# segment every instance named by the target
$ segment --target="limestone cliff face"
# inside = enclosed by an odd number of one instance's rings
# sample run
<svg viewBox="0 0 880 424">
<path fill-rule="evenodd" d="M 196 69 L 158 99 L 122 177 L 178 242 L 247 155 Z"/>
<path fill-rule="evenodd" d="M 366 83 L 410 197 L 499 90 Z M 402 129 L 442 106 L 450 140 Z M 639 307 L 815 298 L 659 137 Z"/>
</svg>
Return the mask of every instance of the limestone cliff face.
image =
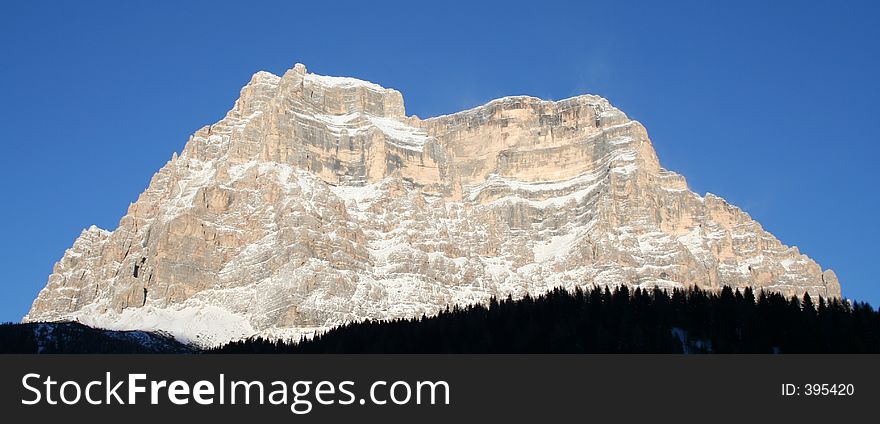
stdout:
<svg viewBox="0 0 880 424">
<path fill-rule="evenodd" d="M 750 286 L 783 292 L 787 295 L 841 296 L 836 275 L 775 238 L 741 210 L 710 194 L 702 197 L 690 191 L 683 177 L 661 167 L 644 127 L 599 97 L 586 95 L 554 102 L 528 97 L 508 97 L 459 113 L 424 120 L 406 116 L 401 93 L 356 79 L 313 75 L 299 64 L 280 77 L 262 71 L 254 75 L 225 119 L 199 130 L 156 175 L 113 232 L 92 228 L 85 230 L 57 265 L 24 321 L 74 319 L 91 325 L 120 329 L 163 330 L 206 346 L 256 334 L 291 338 L 353 320 L 433 314 L 448 305 L 487 301 L 491 296 L 538 294 L 558 286 L 570 288 L 598 284 L 674 287 L 692 285 L 709 288 Z"/>
</svg>

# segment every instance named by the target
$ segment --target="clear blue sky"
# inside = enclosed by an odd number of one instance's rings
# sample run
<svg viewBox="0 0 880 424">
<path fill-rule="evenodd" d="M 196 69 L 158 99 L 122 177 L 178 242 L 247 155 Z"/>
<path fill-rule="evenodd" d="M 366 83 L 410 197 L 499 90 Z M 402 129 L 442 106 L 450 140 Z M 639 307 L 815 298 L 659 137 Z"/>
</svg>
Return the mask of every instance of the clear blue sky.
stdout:
<svg viewBox="0 0 880 424">
<path fill-rule="evenodd" d="M 0 155 L 3 237 L 0 249 L 0 321 L 21 319 L 57 261 L 83 228 L 93 224 L 111 230 L 154 174 L 198 127 L 220 120 L 255 70 L 281 73 L 298 61 L 320 74 L 355 76 L 403 91 L 408 111 L 424 117 L 461 110 L 504 95 L 527 94 L 553 100 L 587 92 L 601 95 L 647 126 L 664 167 L 683 173 L 694 191 L 717 193 L 747 211 L 786 244 L 793 244 L 839 275 L 846 296 L 880 305 L 880 285 L 876 276 L 878 232 L 878 117 L 880 113 L 880 10 L 875 2 L 746 1 L 716 2 L 557 2 L 397 2 L 228 2 L 168 1 L 49 2 L 0 1 Z"/>
</svg>

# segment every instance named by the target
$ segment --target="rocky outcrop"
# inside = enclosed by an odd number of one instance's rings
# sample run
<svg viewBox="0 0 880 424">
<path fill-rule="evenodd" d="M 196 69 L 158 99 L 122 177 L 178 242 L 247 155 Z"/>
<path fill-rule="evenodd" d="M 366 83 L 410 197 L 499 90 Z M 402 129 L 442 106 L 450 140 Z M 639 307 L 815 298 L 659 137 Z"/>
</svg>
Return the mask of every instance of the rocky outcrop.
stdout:
<svg viewBox="0 0 880 424">
<path fill-rule="evenodd" d="M 836 275 L 775 238 L 744 212 L 715 195 L 691 193 L 683 177 L 661 167 L 645 128 L 598 96 L 585 95 L 554 102 L 523 96 L 502 98 L 468 111 L 424 120 L 406 115 L 400 92 L 356 79 L 313 75 L 298 64 L 280 77 L 262 71 L 253 76 L 224 120 L 198 130 L 175 156 L 157 173 L 114 231 L 87 229 L 59 261 L 24 321 L 75 320 L 98 327 L 167 331 L 205 346 L 256 334 L 274 337 L 295 337 L 353 320 L 433 314 L 447 305 L 483 302 L 493 296 L 538 294 L 559 286 L 570 288 L 598 284 L 674 287 L 693 285 L 708 288 L 753 286 L 792 295 L 841 296 Z"/>
</svg>

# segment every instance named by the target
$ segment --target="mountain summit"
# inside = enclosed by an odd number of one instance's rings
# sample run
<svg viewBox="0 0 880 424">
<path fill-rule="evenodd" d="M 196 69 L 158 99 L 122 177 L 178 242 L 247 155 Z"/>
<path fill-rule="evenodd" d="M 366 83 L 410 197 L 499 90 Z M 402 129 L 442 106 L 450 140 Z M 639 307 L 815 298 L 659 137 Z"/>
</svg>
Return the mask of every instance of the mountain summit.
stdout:
<svg viewBox="0 0 880 424">
<path fill-rule="evenodd" d="M 199 129 L 156 175 L 113 232 L 92 227 L 84 231 L 57 264 L 24 321 L 73 321 L 110 329 L 162 330 L 205 347 L 249 336 L 296 337 L 355 320 L 433 315 L 448 305 L 484 302 L 493 297 L 535 295 L 559 288 L 625 284 L 646 287 L 751 287 L 796 295 L 835 297 L 842 295 L 836 276 L 793 247 L 785 246 L 744 212 L 715 195 L 690 192 L 683 176 L 662 168 L 644 127 L 598 96 L 584 95 L 553 102 L 525 96 L 505 97 L 466 111 L 424 120 L 406 115 L 401 92 L 357 79 L 314 75 L 299 64 L 281 76 L 259 71 L 242 90 L 231 111 L 218 123 Z"/>
</svg>

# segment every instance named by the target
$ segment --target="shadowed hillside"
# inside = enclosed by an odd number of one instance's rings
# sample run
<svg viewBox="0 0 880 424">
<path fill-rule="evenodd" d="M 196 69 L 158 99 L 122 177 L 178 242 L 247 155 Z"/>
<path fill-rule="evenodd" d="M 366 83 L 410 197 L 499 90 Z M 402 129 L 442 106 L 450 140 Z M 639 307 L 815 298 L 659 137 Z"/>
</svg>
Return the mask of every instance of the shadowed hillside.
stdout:
<svg viewBox="0 0 880 424">
<path fill-rule="evenodd" d="M 16 324 L 10 323 L 0 324 L 0 353 L 187 353 L 194 352 L 193 348 L 177 341 L 172 337 L 159 333 L 140 331 L 113 331 L 92 328 L 79 323 L 67 322 L 63 323 L 34 323 Z"/>
</svg>

